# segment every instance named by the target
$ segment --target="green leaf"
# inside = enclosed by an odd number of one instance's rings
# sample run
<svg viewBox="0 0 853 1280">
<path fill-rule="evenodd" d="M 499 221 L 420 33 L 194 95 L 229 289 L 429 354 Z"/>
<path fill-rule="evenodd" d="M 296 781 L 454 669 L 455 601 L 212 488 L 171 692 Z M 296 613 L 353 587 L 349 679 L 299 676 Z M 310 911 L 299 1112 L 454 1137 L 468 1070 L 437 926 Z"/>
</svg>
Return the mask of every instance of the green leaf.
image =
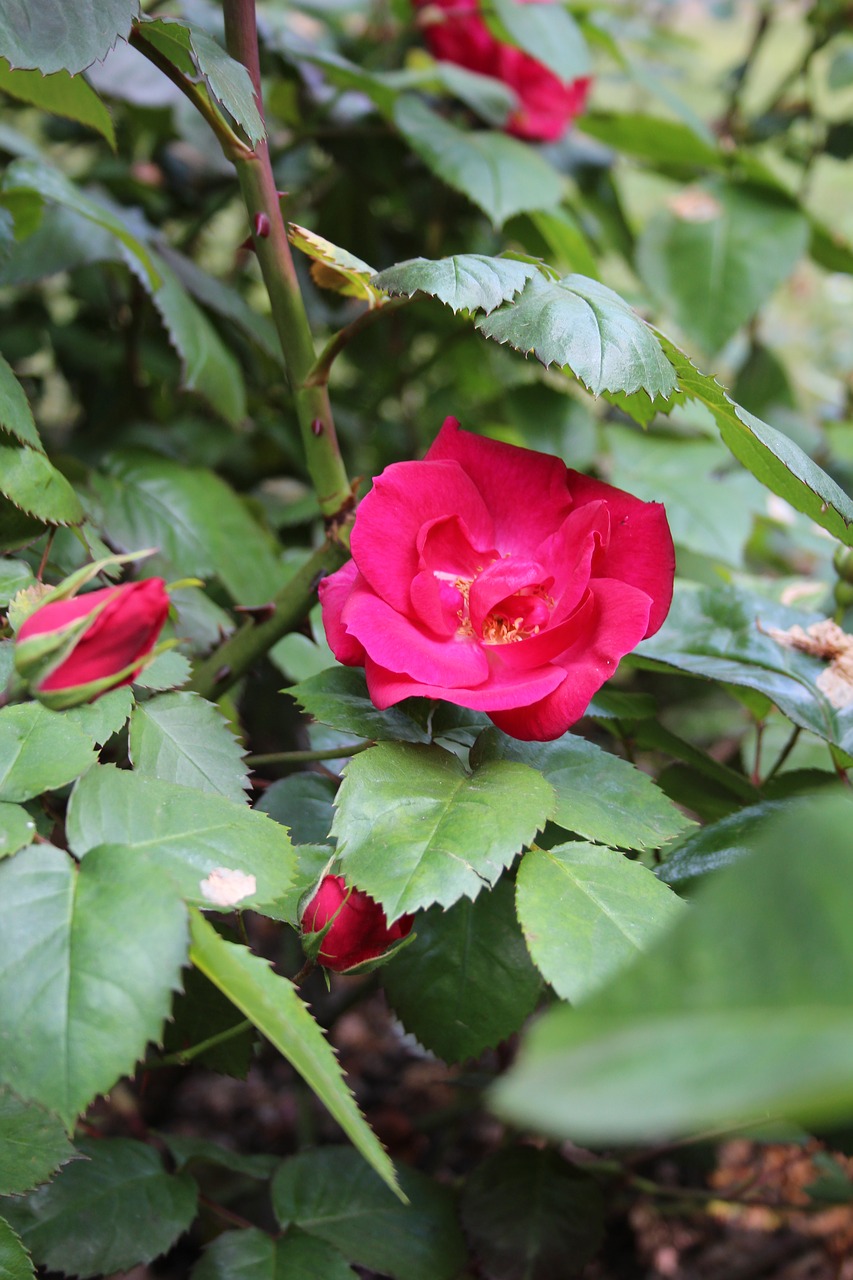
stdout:
<svg viewBox="0 0 853 1280">
<path fill-rule="evenodd" d="M 0 606 L 6 607 L 18 592 L 35 584 L 35 579 L 32 569 L 25 561 L 5 558 L 0 558 Z"/>
<path fill-rule="evenodd" d="M 236 326 L 272 360 L 278 364 L 282 363 L 282 352 L 271 318 L 252 309 L 238 290 L 203 270 L 194 262 L 169 246 L 159 245 L 158 250 L 158 261 L 165 262 L 188 292 L 207 309 L 223 317 Z"/>
<path fill-rule="evenodd" d="M 36 823 L 25 809 L 16 804 L 0 801 L 0 858 L 9 856 L 33 842 L 36 832 Z"/>
<path fill-rule="evenodd" d="M 14 437 L 21 443 L 40 452 L 44 452 L 26 395 L 24 391 L 7 362 L 0 355 L 0 427 Z"/>
<path fill-rule="evenodd" d="M 0 1078 L 20 1095 L 52 1110 L 70 1127 L 94 1097 L 110 1088 L 141 1056 L 148 1041 L 158 1039 L 186 953 L 185 911 L 170 883 L 153 864 L 129 857 L 127 850 L 95 850 L 80 869 L 66 853 L 42 843 L 0 863 L 0 1009 Z"/>
<path fill-rule="evenodd" d="M 713 169 L 721 167 L 725 160 L 723 153 L 702 138 L 685 122 L 639 113 L 624 114 L 615 112 L 586 112 L 576 123 L 577 129 L 621 154 L 626 154 L 652 162 L 654 167 L 685 167 L 693 169 Z"/>
<path fill-rule="evenodd" d="M 742 568 L 745 546 L 751 534 L 755 516 L 767 514 L 767 492 L 749 474 L 734 466 L 724 446 L 718 439 L 701 440 L 656 436 L 608 424 L 606 438 L 610 453 L 607 477 L 610 482 L 644 500 L 663 502 L 676 546 L 707 556 L 717 562 Z"/>
<path fill-rule="evenodd" d="M 450 62 L 439 61 L 420 69 L 408 68 L 406 72 L 398 73 L 397 83 L 403 88 L 420 87 L 428 92 L 444 90 L 464 103 L 487 123 L 497 128 L 502 128 L 518 105 L 517 94 L 501 81 Z M 404 84 L 400 82 L 404 75 L 409 77 Z"/>
<path fill-rule="evenodd" d="M 278 780 L 265 790 L 257 808 L 288 828 L 293 842 L 297 845 L 327 843 L 334 815 L 333 807 L 337 786 L 333 779 L 315 772 L 301 772 Z"/>
<path fill-rule="evenodd" d="M 84 704 L 69 709 L 61 713 L 66 723 L 74 724 L 88 736 L 95 745 L 103 745 L 112 736 L 121 730 L 129 718 L 134 702 L 132 691 L 127 685 L 112 690 L 98 698 L 94 703 Z"/>
<path fill-rule="evenodd" d="M 534 263 L 474 254 L 463 254 L 437 260 L 418 258 L 399 263 L 374 276 L 372 282 L 382 292 L 410 297 L 419 292 L 437 298 L 456 312 L 464 310 L 490 312 L 519 293 L 538 269 Z"/>
<path fill-rule="evenodd" d="M 50 113 L 74 120 L 98 132 L 115 148 L 115 134 L 108 108 L 83 77 L 73 77 L 64 69 L 46 77 L 32 70 L 12 70 L 5 57 L 0 62 L 0 90 L 17 99 L 36 106 Z"/>
<path fill-rule="evenodd" d="M 637 265 L 646 287 L 676 321 L 683 332 L 709 354 L 715 354 L 738 329 L 750 319 L 775 290 L 788 277 L 808 247 L 809 222 L 794 203 L 765 188 L 714 184 L 682 190 L 651 218 L 637 242 Z M 773 244 L 773 253 L 756 252 L 757 244 Z"/>
<path fill-rule="evenodd" d="M 483 887 L 493 885 L 524 844 L 528 844 L 553 812 L 554 794 L 546 780 L 523 764 L 489 760 L 469 774 L 456 757 L 438 746 L 380 743 L 352 759 L 345 769 L 333 828 L 346 877 L 382 904 L 390 920 L 436 902 L 447 907 L 463 896 L 474 899 Z"/>
<path fill-rule="evenodd" d="M 136 35 L 154 47 L 184 74 L 203 78 L 212 98 L 221 105 L 245 132 L 253 147 L 265 137 L 265 131 L 249 74 L 244 66 L 229 56 L 205 30 L 172 18 L 142 16 L 136 27 Z"/>
<path fill-rule="evenodd" d="M 72 6 L 67 0 L 39 0 L 38 21 L 33 20 L 34 15 L 29 0 L 5 0 L 0 18 L 0 45 L 13 67 L 36 68 L 47 74 L 65 69 L 73 75 L 106 56 L 118 39 L 128 36 L 132 20 L 138 10 L 137 0 L 75 0 Z"/>
<path fill-rule="evenodd" d="M 255 1228 L 222 1233 L 209 1244 L 202 1259 L 192 1272 L 192 1280 L 277 1280 L 289 1276 L 299 1280 L 356 1280 L 356 1276 L 340 1252 L 324 1241 L 293 1229 L 276 1239 Z"/>
<path fill-rule="evenodd" d="M 753 848 L 757 837 L 765 827 L 768 817 L 775 813 L 782 813 L 786 807 L 782 802 L 768 801 L 742 809 L 690 833 L 667 848 L 664 862 L 657 870 L 658 878 L 667 884 L 677 886 L 681 889 L 690 888 L 702 877 L 742 858 Z"/>
<path fill-rule="evenodd" d="M 535 3 L 520 4 L 515 0 L 492 0 L 492 4 L 483 7 L 482 15 L 487 25 L 499 39 L 518 47 L 545 66 L 563 81 L 570 81 L 588 74 L 591 68 L 590 55 L 581 29 L 569 12 L 559 4 Z"/>
<path fill-rule="evenodd" d="M 210 406 L 232 425 L 239 424 L 247 415 L 246 391 L 239 365 L 206 316 L 198 307 L 164 258 L 152 252 L 151 257 L 160 281 L 159 286 L 151 292 L 151 298 L 162 319 L 171 342 L 182 363 L 182 386 L 203 396 Z"/>
<path fill-rule="evenodd" d="M 489 1155 L 466 1180 L 460 1211 L 468 1242 L 488 1275 L 507 1280 L 552 1280 L 579 1274 L 598 1251 L 604 1237 L 604 1201 L 596 1180 L 569 1164 L 554 1150 L 518 1146 Z"/>
<path fill-rule="evenodd" d="M 199 913 L 193 912 L 191 916 L 192 945 L 190 954 L 193 962 L 252 1022 L 307 1082 L 363 1157 L 385 1183 L 396 1192 L 397 1184 L 393 1164 L 361 1115 L 346 1084 L 333 1050 L 288 980 L 275 974 L 266 960 L 220 937 Z M 356 1159 L 360 1178 L 366 1181 L 367 1177 L 362 1161 Z"/>
<path fill-rule="evenodd" d="M 400 1168 L 400 1183 L 410 1203 L 397 1202 L 376 1177 L 368 1175 L 354 1153 L 340 1148 L 322 1148 L 290 1158 L 282 1164 L 271 1185 L 274 1212 L 282 1226 L 297 1225 L 304 1231 L 334 1245 L 351 1261 L 399 1280 L 456 1280 L 467 1254 L 456 1218 L 454 1198 L 449 1189 L 410 1169 Z"/>
<path fill-rule="evenodd" d="M 94 197 L 84 193 L 58 170 L 40 161 L 18 158 L 6 169 L 1 190 L 6 193 L 33 192 L 47 200 L 67 208 L 107 231 L 119 241 L 127 253 L 129 262 L 136 268 L 151 290 L 158 288 L 160 281 L 154 261 L 148 249 L 127 227 L 123 220 L 111 209 Z"/>
<path fill-rule="evenodd" d="M 32 1262 L 19 1237 L 5 1220 L 0 1216 L 0 1280 L 34 1280 L 35 1274 Z"/>
<path fill-rule="evenodd" d="M 534 149 L 516 139 L 497 132 L 460 130 L 427 107 L 423 102 L 411 95 L 403 95 L 394 106 L 393 121 L 412 148 L 439 178 L 471 200 L 498 227 L 515 214 L 526 211 L 555 208 L 560 202 L 564 180 Z"/>
<path fill-rule="evenodd" d="M 613 850 L 576 841 L 547 850 L 531 850 L 523 856 L 517 879 L 517 909 L 531 955 L 542 973 L 560 997 L 573 1002 L 583 999 L 629 964 L 679 918 L 683 903 L 646 867 Z"/>
<path fill-rule="evenodd" d="M 32 448 L 0 444 L 0 491 L 25 514 L 51 525 L 77 525 L 84 521 L 83 507 L 69 482 L 48 460 L 43 453 Z"/>
<path fill-rule="evenodd" d="M 190 468 L 165 458 L 130 452 L 111 456 L 109 475 L 94 474 L 90 480 L 100 507 L 100 518 L 111 540 L 133 551 L 155 546 L 160 550 L 155 563 L 171 576 L 218 576 L 237 603 L 261 604 L 269 600 L 284 581 L 285 571 L 277 559 L 271 538 L 260 527 L 236 493 L 226 483 L 204 468 Z"/>
<path fill-rule="evenodd" d="M 312 276 L 321 287 L 329 287 L 346 296 L 359 298 L 371 307 L 375 306 L 381 294 L 371 283 L 371 278 L 376 274 L 375 269 L 353 254 L 312 231 L 295 223 L 287 223 L 288 240 L 313 261 Z"/>
<path fill-rule="evenodd" d="M 70 847 L 78 857 L 86 856 L 99 845 L 116 845 L 143 853 L 147 864 L 167 874 L 187 900 L 203 906 L 211 904 L 200 885 L 216 868 L 241 872 L 256 879 L 257 889 L 240 901 L 240 907 L 251 907 L 278 919 L 276 905 L 293 878 L 293 850 L 285 830 L 265 816 L 226 798 L 108 766 L 94 767 L 76 786 L 68 808 L 67 833 Z"/>
<path fill-rule="evenodd" d="M 768 632 L 772 630 L 786 631 L 793 626 L 807 627 L 820 619 L 818 615 L 799 612 L 735 586 L 704 587 L 684 582 L 677 584 L 673 604 L 662 632 L 639 646 L 638 655 L 707 679 L 753 688 L 766 695 L 793 722 L 853 754 L 853 707 L 836 708 L 817 683 L 828 667 L 825 661 L 779 643 Z"/>
<path fill-rule="evenodd" d="M 383 985 L 391 1005 L 406 1028 L 427 1048 L 450 1063 L 474 1057 L 518 1030 L 526 1017 L 534 1009 L 542 988 L 541 978 L 530 960 L 515 915 L 512 884 L 503 879 L 489 892 L 481 893 L 473 903 L 464 898 L 445 911 L 435 906 L 417 919 L 415 940 L 383 969 Z"/>
<path fill-rule="evenodd" d="M 226 797 L 239 803 L 245 801 L 248 787 L 246 767 L 243 763 L 243 749 L 218 708 L 192 692 L 166 693 L 138 705 L 132 712 L 130 730 L 130 754 L 134 767 L 139 774 Z"/>
<path fill-rule="evenodd" d="M 574 273 L 558 281 L 547 281 L 539 272 L 531 278 L 520 297 L 486 317 L 477 318 L 476 326 L 485 336 L 527 354 L 531 352 L 547 367 L 553 363 L 565 367 L 596 396 L 604 391 L 645 392 L 651 398 L 668 397 L 675 389 L 675 375 L 654 332 L 619 295 L 596 281 Z"/>
<path fill-rule="evenodd" d="M 39 1264 L 53 1270 L 85 1278 L 114 1273 L 147 1262 L 167 1251 L 179 1236 L 188 1229 L 196 1213 L 198 1187 L 188 1174 L 167 1174 L 159 1154 L 152 1146 L 125 1138 L 108 1138 L 99 1140 L 81 1139 L 78 1145 L 86 1159 L 72 1163 L 52 1183 L 20 1201 L 3 1201 L 3 1210 Z"/>
<path fill-rule="evenodd" d="M 538 235 L 542 237 L 550 264 L 594 278 L 599 274 L 598 264 L 589 245 L 589 241 L 577 218 L 563 206 L 556 210 L 533 212 L 526 215 Z"/>
<path fill-rule="evenodd" d="M 586 739 L 570 734 L 553 742 L 536 743 L 515 741 L 493 728 L 482 734 L 472 753 L 474 760 L 497 760 L 518 761 L 537 771 L 552 787 L 556 796 L 556 804 L 549 816 L 561 827 L 595 842 L 632 849 L 657 848 L 692 824 L 653 783 L 652 779 L 628 762 L 605 751 Z"/>
<path fill-rule="evenodd" d="M 96 758 L 91 738 L 75 726 L 65 721 L 62 713 L 49 711 L 37 703 L 32 702 L 8 706 L 0 710 L 0 800 L 16 802 L 27 800 L 48 790 L 55 790 L 74 780 L 94 763 Z"/>
<path fill-rule="evenodd" d="M 788 437 L 734 403 L 715 379 L 698 371 L 684 354 L 662 334 L 658 334 L 664 351 L 676 372 L 680 389 L 688 399 L 705 405 L 713 416 L 724 442 L 732 453 L 761 483 L 836 537 L 849 545 L 853 544 L 853 502 L 841 488 Z"/>
<path fill-rule="evenodd" d="M 787 804 L 783 816 L 768 819 L 751 855 L 710 877 L 697 889 L 691 908 L 659 944 L 581 1007 L 550 1010 L 535 1026 L 516 1065 L 492 1095 L 500 1114 L 525 1128 L 584 1143 L 643 1142 L 785 1116 L 808 1126 L 849 1119 L 853 1105 L 853 1087 L 849 1067 L 853 1045 L 853 938 L 849 926 L 853 902 L 853 852 L 848 839 L 853 808 L 847 794 L 826 795 Z"/>
<path fill-rule="evenodd" d="M 18 1194 L 28 1191 L 48 1179 L 57 1168 L 75 1158 L 77 1153 L 69 1141 L 62 1123 L 58 1117 L 31 1103 L 24 1103 L 9 1090 L 0 1086 L 0 1195 Z"/>
<path fill-rule="evenodd" d="M 376 709 L 369 697 L 363 671 L 336 665 L 290 687 L 287 691 L 305 711 L 315 719 L 336 729 L 362 738 L 378 740 L 385 739 L 422 743 L 429 742 L 429 733 L 398 705 L 383 712 Z"/>
<path fill-rule="evenodd" d="M 143 689 L 159 692 L 170 690 L 185 683 L 191 675 L 191 665 L 189 659 L 183 654 L 174 649 L 161 652 L 147 668 L 134 679 L 133 684 Z"/>
<path fill-rule="evenodd" d="M 212 1164 L 238 1174 L 266 1182 L 274 1172 L 279 1162 L 277 1156 L 262 1154 L 243 1154 L 209 1139 L 162 1132 L 160 1136 L 174 1159 L 176 1167 L 179 1171 L 194 1162 Z"/>
</svg>

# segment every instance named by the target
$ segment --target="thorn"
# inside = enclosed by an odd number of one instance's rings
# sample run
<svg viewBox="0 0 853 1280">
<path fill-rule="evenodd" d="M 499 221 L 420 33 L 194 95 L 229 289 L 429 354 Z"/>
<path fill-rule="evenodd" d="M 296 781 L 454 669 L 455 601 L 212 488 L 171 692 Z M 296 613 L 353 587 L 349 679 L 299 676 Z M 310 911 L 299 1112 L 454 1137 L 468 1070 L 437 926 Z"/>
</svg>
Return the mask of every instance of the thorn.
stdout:
<svg viewBox="0 0 853 1280">
<path fill-rule="evenodd" d="M 275 614 L 276 607 L 272 602 L 257 606 L 234 606 L 234 612 L 248 617 L 254 622 L 259 623 L 267 620 Z"/>
<path fill-rule="evenodd" d="M 254 218 L 254 233 L 255 237 L 262 239 L 268 238 L 271 227 L 269 216 L 264 212 L 257 212 Z"/>
<path fill-rule="evenodd" d="M 254 252 L 256 251 L 254 241 L 252 236 L 248 236 L 238 247 L 239 250 Z"/>
<path fill-rule="evenodd" d="M 311 428 L 312 434 L 316 437 L 321 436 L 324 432 L 324 423 L 318 418 L 312 419 Z"/>
</svg>

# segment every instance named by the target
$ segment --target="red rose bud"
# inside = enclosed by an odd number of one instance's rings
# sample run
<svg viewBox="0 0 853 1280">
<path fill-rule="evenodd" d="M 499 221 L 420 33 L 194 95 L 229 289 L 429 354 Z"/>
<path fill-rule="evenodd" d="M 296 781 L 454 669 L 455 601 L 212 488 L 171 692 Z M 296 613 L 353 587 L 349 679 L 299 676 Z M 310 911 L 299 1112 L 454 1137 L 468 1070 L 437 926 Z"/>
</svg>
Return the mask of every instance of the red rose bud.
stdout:
<svg viewBox="0 0 853 1280">
<path fill-rule="evenodd" d="M 449 417 L 423 460 L 395 463 L 385 469 L 359 506 L 351 537 L 352 560 L 319 584 L 326 635 L 336 658 L 346 665 L 364 667 L 370 699 L 381 711 L 409 697 L 440 699 L 486 714 L 505 733 L 522 740 L 555 740 L 583 715 L 593 696 L 616 670 L 619 660 L 661 627 L 670 605 L 676 560 L 664 507 L 568 469 L 560 459 L 464 432 Z"/>
<path fill-rule="evenodd" d="M 435 58 L 496 79 L 504 83 L 517 97 L 518 107 L 510 116 L 505 126 L 506 131 L 521 138 L 552 142 L 563 136 L 574 119 L 584 111 L 591 81 L 587 76 L 565 82 L 531 55 L 494 37 L 483 18 L 478 0 L 413 0 L 416 9 L 421 9 L 421 20 L 428 48 Z"/>
<path fill-rule="evenodd" d="M 162 578 L 153 578 L 118 586 L 104 588 L 67 600 L 49 601 L 33 612 L 20 627 L 15 646 L 15 668 L 27 682 L 33 695 L 50 707 L 59 710 L 93 700 L 112 689 L 131 682 L 146 664 L 169 613 L 169 598 Z"/>
<path fill-rule="evenodd" d="M 348 971 L 384 957 L 408 936 L 412 928 L 413 916 L 405 915 L 389 926 L 382 907 L 363 891 L 348 888 L 342 876 L 325 875 L 301 916 L 302 935 L 323 935 L 315 957 L 322 966 L 336 972 Z"/>
</svg>

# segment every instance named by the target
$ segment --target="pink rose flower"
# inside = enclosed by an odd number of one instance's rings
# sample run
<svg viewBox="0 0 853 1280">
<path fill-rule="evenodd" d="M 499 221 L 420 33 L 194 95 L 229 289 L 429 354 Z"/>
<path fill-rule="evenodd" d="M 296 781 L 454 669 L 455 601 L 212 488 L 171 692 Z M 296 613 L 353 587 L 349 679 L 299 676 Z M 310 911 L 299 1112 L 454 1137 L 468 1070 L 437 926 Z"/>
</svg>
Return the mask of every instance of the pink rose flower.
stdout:
<svg viewBox="0 0 853 1280">
<path fill-rule="evenodd" d="M 324 937 L 317 955 L 318 963 L 334 972 L 342 972 L 383 956 L 385 952 L 408 936 L 411 930 L 414 917 L 406 914 L 389 926 L 381 906 L 364 891 L 348 888 L 342 876 L 326 874 L 303 912 L 300 923 L 302 932 L 308 934 L 320 932 L 331 920 L 331 925 Z"/>
<path fill-rule="evenodd" d="M 493 35 L 480 15 L 478 0 L 414 0 L 415 6 L 423 10 L 422 23 L 428 48 L 434 57 L 500 80 L 517 94 L 520 106 L 505 125 L 506 131 L 522 138 L 552 142 L 564 134 L 573 120 L 583 112 L 592 79 L 584 77 L 568 82 L 562 80 L 544 65 L 520 49 L 502 42 Z"/>
<path fill-rule="evenodd" d="M 558 737 L 583 714 L 592 696 L 615 671 L 620 658 L 660 628 L 671 602 L 675 553 L 663 505 L 644 502 L 618 489 L 568 469 L 559 459 L 460 431 L 456 419 L 448 418 L 423 461 L 401 462 L 387 467 L 360 505 L 352 534 L 352 560 L 319 584 L 324 624 L 333 654 L 344 664 L 364 667 L 370 696 L 380 710 L 413 695 L 442 699 L 486 714 L 502 731 L 522 740 L 549 740 Z"/>
</svg>

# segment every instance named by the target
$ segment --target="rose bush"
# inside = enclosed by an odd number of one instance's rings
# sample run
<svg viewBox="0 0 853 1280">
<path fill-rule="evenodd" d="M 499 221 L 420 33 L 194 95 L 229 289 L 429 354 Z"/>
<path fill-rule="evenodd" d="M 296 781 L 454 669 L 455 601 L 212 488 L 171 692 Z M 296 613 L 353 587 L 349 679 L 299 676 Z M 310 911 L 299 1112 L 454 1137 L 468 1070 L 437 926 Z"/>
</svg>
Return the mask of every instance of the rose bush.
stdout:
<svg viewBox="0 0 853 1280">
<path fill-rule="evenodd" d="M 302 934 L 315 934 L 329 926 L 316 954 L 318 962 L 332 971 L 343 972 L 377 959 L 408 937 L 412 927 L 413 917 L 406 914 L 390 925 L 381 906 L 365 892 L 348 888 L 342 876 L 325 875 L 301 916 Z"/>
<path fill-rule="evenodd" d="M 529 54 L 496 38 L 481 17 L 477 0 L 415 0 L 427 45 L 434 57 L 500 80 L 516 93 L 519 105 L 510 117 L 505 127 L 508 133 L 531 140 L 552 141 L 561 137 L 575 118 L 583 112 L 591 83 L 587 76 L 566 82 Z"/>
<path fill-rule="evenodd" d="M 364 667 L 371 699 L 382 710 L 410 696 L 427 696 L 485 712 L 499 728 L 519 739 L 546 740 L 558 737 L 583 714 L 592 696 L 615 671 L 620 658 L 661 626 L 670 605 L 674 572 L 674 548 L 663 508 L 568 469 L 560 459 L 462 432 L 455 419 L 448 418 L 423 461 L 396 463 L 385 469 L 359 507 L 352 537 L 352 560 L 320 584 L 324 624 L 331 649 L 342 663 Z"/>
<path fill-rule="evenodd" d="M 152 578 L 117 586 L 104 588 L 69 599 L 49 601 L 38 608 L 22 623 L 16 639 L 15 666 L 35 696 L 53 708 L 60 709 L 91 700 L 114 688 L 131 682 L 139 673 L 153 649 L 169 613 L 169 597 L 162 579 Z"/>
</svg>

